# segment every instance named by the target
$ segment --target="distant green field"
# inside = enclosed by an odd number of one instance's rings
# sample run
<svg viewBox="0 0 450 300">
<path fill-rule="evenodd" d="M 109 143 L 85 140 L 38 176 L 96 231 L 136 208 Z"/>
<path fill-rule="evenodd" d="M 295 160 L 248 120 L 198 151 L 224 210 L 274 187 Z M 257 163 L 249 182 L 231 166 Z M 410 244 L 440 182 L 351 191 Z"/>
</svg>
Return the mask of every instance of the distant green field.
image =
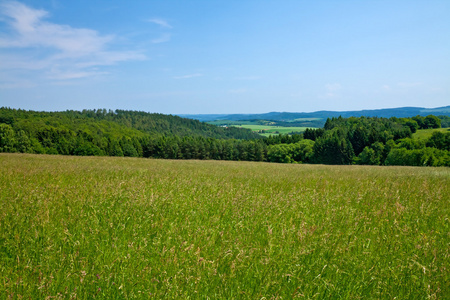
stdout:
<svg viewBox="0 0 450 300">
<path fill-rule="evenodd" d="M 295 119 L 289 122 L 307 121 L 313 121 L 320 120 L 323 118 L 299 118 Z"/>
<path fill-rule="evenodd" d="M 284 127 L 280 126 L 258 125 L 246 125 L 242 124 L 244 125 L 234 125 L 232 126 L 243 128 L 247 128 L 252 130 L 253 131 L 265 136 L 281 134 L 288 134 L 294 132 L 298 133 L 301 132 L 305 131 L 308 127 Z"/>
<path fill-rule="evenodd" d="M 214 121 L 209 121 L 206 123 L 218 126 L 228 125 L 226 126 L 241 125 L 248 125 L 255 124 L 255 121 L 237 121 L 221 120 L 218 120 Z"/>
<path fill-rule="evenodd" d="M 450 168 L 300 165 L 217 161 L 183 161 L 103 157 L 81 157 L 11 154 L 0 154 L 0 299 L 294 299 L 447 299 L 450 294 Z"/>
<path fill-rule="evenodd" d="M 424 140 L 429 139 L 434 131 L 440 131 L 445 133 L 446 132 L 450 132 L 450 128 L 440 128 L 436 129 L 425 129 L 417 130 L 417 132 L 413 134 L 413 138 L 416 139 L 422 139 Z"/>
</svg>

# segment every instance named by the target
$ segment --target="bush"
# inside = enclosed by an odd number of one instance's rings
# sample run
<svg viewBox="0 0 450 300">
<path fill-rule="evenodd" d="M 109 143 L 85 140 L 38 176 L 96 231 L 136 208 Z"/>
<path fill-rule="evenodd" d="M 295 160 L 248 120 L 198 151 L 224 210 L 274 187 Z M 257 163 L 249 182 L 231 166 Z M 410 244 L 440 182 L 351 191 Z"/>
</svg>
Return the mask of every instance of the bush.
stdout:
<svg viewBox="0 0 450 300">
<path fill-rule="evenodd" d="M 410 150 L 404 148 L 392 149 L 389 153 L 384 164 L 389 165 L 418 166 L 450 166 L 450 152 L 445 150 L 441 150 L 434 148 L 430 148 L 428 147 L 426 148 Z"/>
<path fill-rule="evenodd" d="M 444 133 L 439 131 L 435 131 L 429 139 L 426 144 L 427 147 L 433 147 L 441 150 L 445 150 L 450 151 L 450 132 Z"/>
</svg>

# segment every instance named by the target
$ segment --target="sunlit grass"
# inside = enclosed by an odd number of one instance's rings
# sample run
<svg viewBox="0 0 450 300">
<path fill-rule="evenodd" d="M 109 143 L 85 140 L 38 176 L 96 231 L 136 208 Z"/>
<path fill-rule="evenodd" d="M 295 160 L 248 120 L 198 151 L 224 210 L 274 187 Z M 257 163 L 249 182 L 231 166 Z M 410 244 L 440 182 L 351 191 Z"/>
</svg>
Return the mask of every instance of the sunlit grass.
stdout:
<svg viewBox="0 0 450 300">
<path fill-rule="evenodd" d="M 81 299 L 166 298 L 256 299 L 329 298 L 442 299 L 450 295 L 450 224 L 449 220 L 450 168 L 438 168 L 299 165 L 213 161 L 181 161 L 99 157 L 79 157 L 0 154 L 0 298 L 77 298 Z"/>
<path fill-rule="evenodd" d="M 286 127 L 282 126 L 262 125 L 249 125 L 243 124 L 245 125 L 232 125 L 236 127 L 237 127 L 250 129 L 255 132 L 259 133 L 264 136 L 274 135 L 281 134 L 289 134 L 293 132 L 297 133 L 302 132 L 303 132 L 309 127 Z M 263 131 L 262 133 L 259 131 Z"/>
<path fill-rule="evenodd" d="M 422 140 L 427 140 L 431 137 L 433 132 L 438 131 L 445 133 L 450 132 L 450 128 L 439 128 L 435 129 L 422 129 L 418 130 L 413 134 L 413 138 L 415 139 Z"/>
</svg>

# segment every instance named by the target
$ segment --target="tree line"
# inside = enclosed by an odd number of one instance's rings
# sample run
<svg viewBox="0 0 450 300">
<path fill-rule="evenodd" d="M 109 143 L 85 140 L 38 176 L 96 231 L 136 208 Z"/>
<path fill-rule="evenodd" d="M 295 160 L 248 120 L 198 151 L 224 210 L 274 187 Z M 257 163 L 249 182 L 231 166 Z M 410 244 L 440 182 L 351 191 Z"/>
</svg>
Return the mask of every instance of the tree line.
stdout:
<svg viewBox="0 0 450 300">
<path fill-rule="evenodd" d="M 165 115 L 128 111 L 87 110 L 82 112 L 72 111 L 56 113 L 25 111 L 0 108 L 0 152 L 13 152 L 47 154 L 140 157 L 174 159 L 198 159 L 260 161 L 286 163 L 351 164 L 382 165 L 443 166 L 450 166 L 450 132 L 435 131 L 428 140 L 417 140 L 412 138 L 412 134 L 420 129 L 441 127 L 441 119 L 434 116 L 418 116 L 410 118 L 342 117 L 327 119 L 323 128 L 307 129 L 303 134 L 285 135 L 276 135 L 264 138 L 241 128 L 223 128 L 187 119 Z"/>
</svg>

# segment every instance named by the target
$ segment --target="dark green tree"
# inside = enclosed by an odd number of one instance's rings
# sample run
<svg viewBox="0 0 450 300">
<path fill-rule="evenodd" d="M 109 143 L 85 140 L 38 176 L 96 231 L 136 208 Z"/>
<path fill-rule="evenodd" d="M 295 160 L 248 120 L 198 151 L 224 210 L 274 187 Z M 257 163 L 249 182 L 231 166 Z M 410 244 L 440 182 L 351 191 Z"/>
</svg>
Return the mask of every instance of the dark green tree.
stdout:
<svg viewBox="0 0 450 300">
<path fill-rule="evenodd" d="M 450 132 L 445 133 L 438 131 L 434 131 L 429 139 L 426 144 L 427 147 L 431 147 L 439 149 L 444 150 L 450 151 Z"/>
<path fill-rule="evenodd" d="M 295 161 L 292 157 L 293 152 L 290 144 L 278 144 L 276 145 L 272 145 L 268 147 L 267 159 L 269 162 L 284 163 L 291 163 Z"/>
<path fill-rule="evenodd" d="M 17 150 L 15 147 L 17 143 L 16 139 L 16 135 L 14 129 L 8 124 L 0 124 L 0 152 L 16 152 Z"/>
<path fill-rule="evenodd" d="M 328 132 L 321 137 L 316 140 L 313 148 L 314 150 L 314 160 L 316 163 L 331 164 L 339 165 L 344 164 L 351 164 L 354 158 L 354 152 L 352 146 L 350 142 L 342 131 L 337 128 L 333 130 Z"/>
<path fill-rule="evenodd" d="M 109 156 L 124 156 L 123 150 L 122 149 L 118 141 L 116 140 L 111 140 L 110 138 L 108 148 L 108 152 Z"/>
<path fill-rule="evenodd" d="M 441 120 L 437 117 L 433 115 L 429 115 L 425 117 L 424 122 L 424 127 L 425 129 L 430 128 L 441 128 Z"/>
<path fill-rule="evenodd" d="M 33 153 L 33 150 L 31 142 L 29 138 L 26 133 L 22 130 L 19 130 L 16 135 L 16 141 L 17 143 L 16 148 L 18 152 L 25 153 Z"/>
</svg>

